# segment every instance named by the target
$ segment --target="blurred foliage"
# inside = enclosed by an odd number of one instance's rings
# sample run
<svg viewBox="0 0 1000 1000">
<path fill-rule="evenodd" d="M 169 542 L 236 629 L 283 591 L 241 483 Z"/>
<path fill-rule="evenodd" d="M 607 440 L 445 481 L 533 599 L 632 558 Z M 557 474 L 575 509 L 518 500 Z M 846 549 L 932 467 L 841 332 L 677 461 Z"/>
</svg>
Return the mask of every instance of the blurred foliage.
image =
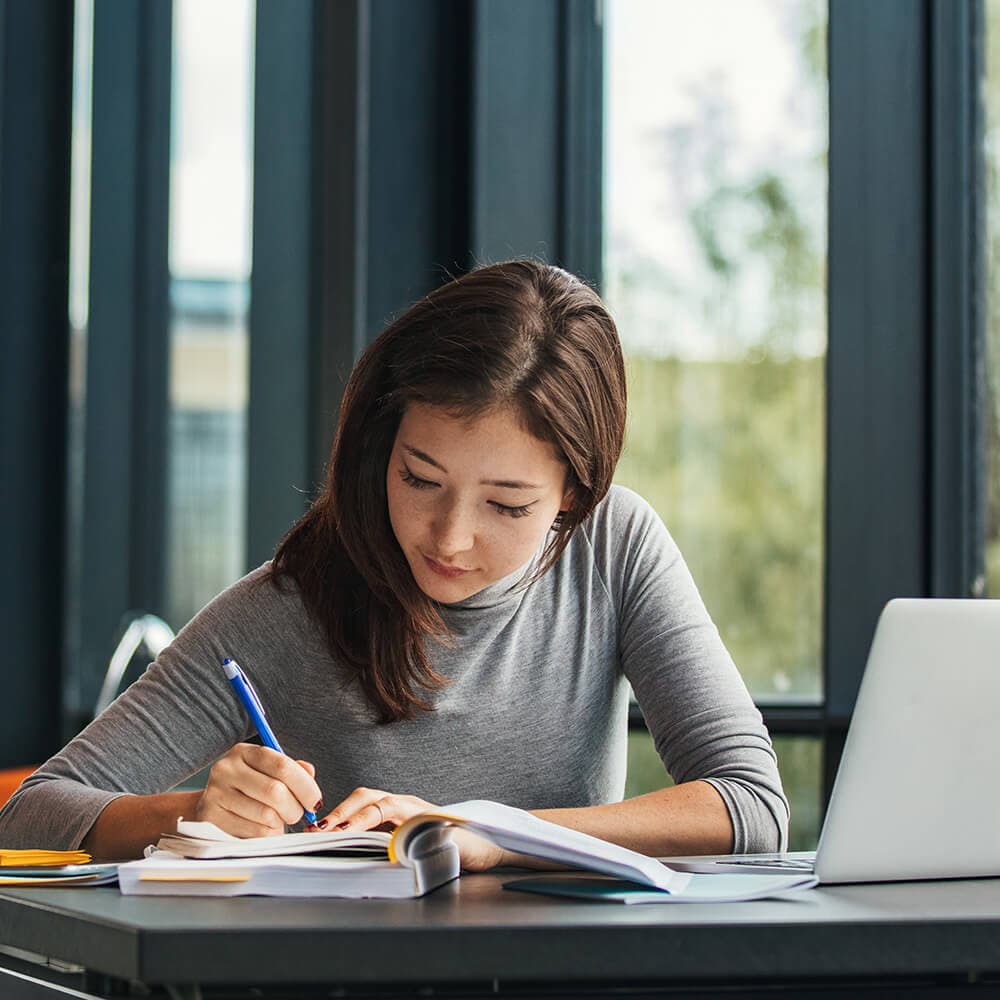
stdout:
<svg viewBox="0 0 1000 1000">
<path fill-rule="evenodd" d="M 825 471 L 825 403 L 826 219 L 826 189 L 825 8 L 814 0 L 791 0 L 782 7 L 787 43 L 797 53 L 800 87 L 815 96 L 804 108 L 803 135 L 815 136 L 816 153 L 762 162 L 740 146 L 741 126 L 730 94 L 710 76 L 689 87 L 698 112 L 666 123 L 648 142 L 663 163 L 664 179 L 678 195 L 696 258 L 686 281 L 673 273 L 674 260 L 635 252 L 636 238 L 611 247 L 608 298 L 619 320 L 626 349 L 630 398 L 629 432 L 616 479 L 646 497 L 660 513 L 678 543 L 731 652 L 757 699 L 820 699 Z M 661 316 L 696 317 L 695 344 L 676 337 Z"/>
<path fill-rule="evenodd" d="M 630 419 L 625 451 L 615 479 L 643 495 L 658 510 L 674 536 L 729 649 L 757 700 L 819 701 L 821 692 L 825 470 L 826 190 L 826 4 L 819 0 L 789 0 L 781 6 L 785 34 L 799 64 L 788 128 L 806 138 L 796 150 L 749 151 L 741 145 L 744 129 L 731 93 L 710 74 L 686 85 L 695 110 L 648 137 L 650 155 L 658 156 L 674 204 L 681 204 L 689 254 L 681 261 L 630 232 L 611 227 L 606 295 L 619 323 L 627 355 Z M 814 848 L 819 826 L 820 743 L 811 737 L 775 738 L 782 775 L 793 809 L 792 848 Z M 661 787 L 669 780 L 647 734 L 632 731 L 629 742 L 628 795 Z"/>
<path fill-rule="evenodd" d="M 824 364 L 821 358 L 776 359 L 762 353 L 750 361 L 686 361 L 633 356 L 629 358 L 630 413 L 628 442 L 616 479 L 640 492 L 662 515 L 672 531 L 737 664 L 757 697 L 819 697 L 819 668 L 821 652 L 824 414 Z"/>
</svg>

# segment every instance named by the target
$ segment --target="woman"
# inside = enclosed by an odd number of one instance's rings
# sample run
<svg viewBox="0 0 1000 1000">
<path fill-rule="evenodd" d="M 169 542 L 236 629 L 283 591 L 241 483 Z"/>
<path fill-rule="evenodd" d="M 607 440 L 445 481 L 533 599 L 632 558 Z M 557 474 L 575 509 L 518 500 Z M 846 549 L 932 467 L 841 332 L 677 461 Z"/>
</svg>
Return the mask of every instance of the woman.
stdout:
<svg viewBox="0 0 1000 1000">
<path fill-rule="evenodd" d="M 594 291 L 559 268 L 528 260 L 478 268 L 430 294 L 393 323 L 361 357 L 347 385 L 324 492 L 282 541 L 274 559 L 229 588 L 199 613 L 147 672 L 93 723 L 23 785 L 0 815 L 0 844 L 69 848 L 81 844 L 97 858 L 135 857 L 180 817 L 209 820 L 237 836 L 275 834 L 313 809 L 322 828 L 364 829 L 393 825 L 434 803 L 489 797 L 649 854 L 774 850 L 785 845 L 788 814 L 769 737 L 667 531 L 650 507 L 631 491 L 610 485 L 625 433 L 626 395 L 623 359 L 614 323 Z M 629 681 L 675 786 L 623 801 Z M 251 678 L 289 757 L 246 741 L 254 734 L 219 665 L 226 656 L 238 660 Z M 469 839 L 461 845 L 465 867 L 483 869 L 506 860 L 501 850 Z M 203 791 L 166 791 L 215 760 Z"/>
</svg>

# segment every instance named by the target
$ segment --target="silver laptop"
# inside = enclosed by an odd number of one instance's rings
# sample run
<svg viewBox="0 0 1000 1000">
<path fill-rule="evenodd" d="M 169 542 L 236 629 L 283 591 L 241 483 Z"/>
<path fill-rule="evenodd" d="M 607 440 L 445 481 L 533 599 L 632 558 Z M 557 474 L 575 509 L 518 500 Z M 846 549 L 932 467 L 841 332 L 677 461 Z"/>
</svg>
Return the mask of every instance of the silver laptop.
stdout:
<svg viewBox="0 0 1000 1000">
<path fill-rule="evenodd" d="M 1000 600 L 895 599 L 889 602 L 879 619 L 816 853 L 794 852 L 777 855 L 727 855 L 662 859 L 679 870 L 706 872 L 789 872 L 813 870 L 821 883 L 873 882 L 1000 875 Z"/>
</svg>

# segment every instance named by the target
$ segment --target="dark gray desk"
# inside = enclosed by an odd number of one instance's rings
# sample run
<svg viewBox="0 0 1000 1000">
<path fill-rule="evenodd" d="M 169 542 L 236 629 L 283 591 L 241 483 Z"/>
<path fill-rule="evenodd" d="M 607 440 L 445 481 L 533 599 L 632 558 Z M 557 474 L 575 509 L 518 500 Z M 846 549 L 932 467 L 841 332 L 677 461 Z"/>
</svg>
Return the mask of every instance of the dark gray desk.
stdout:
<svg viewBox="0 0 1000 1000">
<path fill-rule="evenodd" d="M 0 997 L 42 995 L 8 991 L 10 968 L 31 971 L 9 955 L 11 947 L 84 967 L 72 984 L 90 995 L 111 995 L 131 979 L 153 986 L 181 984 L 170 996 L 204 996 L 240 994 L 220 987 L 259 988 L 262 996 L 370 995 L 379 984 L 379 995 L 474 996 L 511 993 L 520 997 L 589 995 L 599 987 L 616 988 L 619 997 L 670 989 L 679 995 L 714 986 L 741 984 L 760 996 L 763 985 L 836 987 L 862 997 L 875 981 L 890 982 L 905 996 L 944 996 L 963 991 L 982 996 L 1000 992 L 1000 879 L 822 888 L 789 900 L 722 905 L 688 904 L 627 906 L 535 897 L 500 890 L 501 883 L 518 875 L 469 875 L 419 901 L 137 898 L 120 896 L 115 889 L 25 889 L 0 893 L 0 943 L 7 949 L 6 972 L 0 974 Z"/>
</svg>

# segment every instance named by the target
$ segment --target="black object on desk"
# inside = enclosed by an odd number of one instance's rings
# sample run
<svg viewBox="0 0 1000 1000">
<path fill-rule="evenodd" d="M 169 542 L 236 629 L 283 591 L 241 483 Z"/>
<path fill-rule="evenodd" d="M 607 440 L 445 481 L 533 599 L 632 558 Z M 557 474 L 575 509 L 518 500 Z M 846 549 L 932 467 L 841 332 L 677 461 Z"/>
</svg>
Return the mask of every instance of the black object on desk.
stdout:
<svg viewBox="0 0 1000 1000">
<path fill-rule="evenodd" d="M 23 951 L 80 966 L 74 984 L 92 996 L 122 995 L 129 980 L 171 989 L 170 996 L 288 996 L 370 995 L 377 986 L 380 995 L 515 996 L 597 995 L 602 987 L 622 997 L 670 989 L 672 997 L 715 987 L 742 987 L 758 995 L 769 986 L 845 991 L 863 997 L 866 987 L 889 983 L 913 997 L 949 995 L 974 986 L 981 997 L 1000 989 L 1000 879 L 823 887 L 791 899 L 732 904 L 626 906 L 535 897 L 501 890 L 509 873 L 465 876 L 423 898 L 403 901 L 251 898 L 221 899 L 124 897 L 112 889 L 28 889 L 0 892 L 0 945 L 5 949 L 7 969 L 0 968 L 0 996 L 18 995 L 6 990 L 5 978 L 28 967 L 16 957 Z"/>
</svg>

